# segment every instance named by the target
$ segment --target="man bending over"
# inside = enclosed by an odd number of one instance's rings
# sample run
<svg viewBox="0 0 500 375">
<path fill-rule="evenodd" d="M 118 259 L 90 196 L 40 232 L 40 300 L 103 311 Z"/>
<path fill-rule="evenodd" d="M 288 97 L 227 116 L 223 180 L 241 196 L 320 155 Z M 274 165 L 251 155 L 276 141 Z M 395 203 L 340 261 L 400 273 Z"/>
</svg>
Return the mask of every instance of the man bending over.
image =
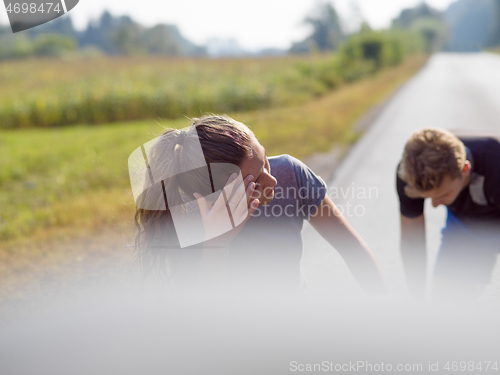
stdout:
<svg viewBox="0 0 500 375">
<path fill-rule="evenodd" d="M 425 243 L 424 199 L 431 198 L 434 208 L 441 204 L 447 206 L 447 220 L 442 232 L 442 241 L 435 266 L 433 288 L 435 297 L 441 299 L 465 299 L 469 301 L 475 300 L 490 281 L 497 254 L 500 250 L 500 141 L 492 137 L 458 137 L 443 129 L 426 128 L 414 133 L 406 143 L 402 159 L 397 169 L 397 189 L 400 202 L 401 224 L 401 252 L 410 292 L 414 298 L 423 300 L 425 296 L 426 266 L 427 262 Z"/>
</svg>

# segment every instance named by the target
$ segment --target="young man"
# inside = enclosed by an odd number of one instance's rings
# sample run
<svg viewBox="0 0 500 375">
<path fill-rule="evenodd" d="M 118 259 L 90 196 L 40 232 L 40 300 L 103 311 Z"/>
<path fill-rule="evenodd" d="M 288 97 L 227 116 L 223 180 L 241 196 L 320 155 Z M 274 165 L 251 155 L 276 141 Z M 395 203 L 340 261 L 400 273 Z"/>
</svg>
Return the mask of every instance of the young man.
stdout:
<svg viewBox="0 0 500 375">
<path fill-rule="evenodd" d="M 485 285 L 489 283 L 496 259 L 496 255 L 500 250 L 500 141 L 492 137 L 458 137 L 446 130 L 427 128 L 414 133 L 406 143 L 402 159 L 397 169 L 397 189 L 400 202 L 401 224 L 401 252 L 410 292 L 414 298 L 423 300 L 425 296 L 426 266 L 424 199 L 431 198 L 434 208 L 441 204 L 447 206 L 448 214 L 446 225 L 442 231 L 442 241 L 435 267 L 433 288 L 435 297 L 450 299 L 463 298 L 470 300 L 477 298 Z"/>
</svg>

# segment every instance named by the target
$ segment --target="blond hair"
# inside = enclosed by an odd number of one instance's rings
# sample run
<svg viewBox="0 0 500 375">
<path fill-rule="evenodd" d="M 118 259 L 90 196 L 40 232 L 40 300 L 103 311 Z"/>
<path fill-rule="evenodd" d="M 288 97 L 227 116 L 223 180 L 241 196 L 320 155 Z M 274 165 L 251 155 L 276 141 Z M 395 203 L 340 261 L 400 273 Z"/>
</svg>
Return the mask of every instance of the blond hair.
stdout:
<svg viewBox="0 0 500 375">
<path fill-rule="evenodd" d="M 401 163 L 398 172 L 399 177 L 408 184 L 405 188 L 406 195 L 410 197 L 418 197 L 423 192 L 438 188 L 440 187 L 444 177 L 448 176 L 453 179 L 460 177 L 466 161 L 466 153 L 464 143 L 453 134 L 447 130 L 434 128 L 424 128 L 412 134 L 412 135 L 406 143 Z"/>
</svg>

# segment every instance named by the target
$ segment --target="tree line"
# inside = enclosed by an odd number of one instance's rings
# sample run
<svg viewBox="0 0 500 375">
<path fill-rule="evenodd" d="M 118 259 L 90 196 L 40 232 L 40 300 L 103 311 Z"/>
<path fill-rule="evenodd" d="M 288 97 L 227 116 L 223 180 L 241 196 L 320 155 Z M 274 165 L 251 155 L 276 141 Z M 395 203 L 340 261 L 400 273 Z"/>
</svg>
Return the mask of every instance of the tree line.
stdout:
<svg viewBox="0 0 500 375">
<path fill-rule="evenodd" d="M 21 58 L 32 56 L 45 56 L 56 57 L 77 52 L 84 55 L 104 54 L 109 55 L 158 55 L 181 56 L 207 56 L 207 47 L 197 45 L 186 39 L 175 25 L 161 24 L 149 28 L 141 25 L 128 16 L 115 17 L 105 10 L 99 18 L 90 22 L 85 30 L 77 31 L 74 27 L 70 16 L 60 17 L 50 22 L 17 34 L 12 34 L 9 27 L 0 27 L 0 59 Z M 446 11 L 437 11 L 424 2 L 415 7 L 402 10 L 399 16 L 393 20 L 391 28 L 381 33 L 417 33 L 423 38 L 428 53 L 438 50 L 475 50 L 500 44 L 500 0 L 458 0 L 450 5 Z M 304 19 L 304 23 L 310 26 L 311 32 L 304 40 L 293 43 L 287 52 L 297 54 L 303 53 L 336 51 L 351 37 L 359 39 L 358 34 L 365 34 L 371 30 L 373 39 L 379 38 L 366 22 L 362 22 L 359 32 L 347 33 L 334 6 L 328 2 L 318 2 L 315 7 Z M 370 54 L 376 53 L 372 45 Z"/>
<path fill-rule="evenodd" d="M 84 54 L 127 55 L 155 55 L 188 56 L 205 55 L 205 47 L 198 46 L 183 37 L 175 25 L 161 24 L 148 28 L 137 23 L 128 16 L 113 17 L 108 11 L 104 11 L 98 19 L 90 22 L 85 30 L 80 32 L 75 29 L 70 16 L 61 17 L 42 25 L 13 35 L 9 27 L 0 27 L 0 59 L 13 58 L 20 58 L 32 56 L 43 56 L 58 57 L 78 51 Z"/>
<path fill-rule="evenodd" d="M 398 16 L 392 22 L 390 29 L 385 31 L 396 32 L 400 31 L 413 32 L 421 35 L 425 43 L 425 50 L 430 53 L 437 50 L 460 51 L 477 51 L 483 48 L 496 46 L 500 45 L 500 0 L 458 0 L 450 5 L 445 11 L 436 10 L 424 2 L 412 8 L 403 9 Z M 306 53 L 316 50 L 322 51 L 337 50 L 345 40 L 353 36 L 346 34 L 343 30 L 341 20 L 333 6 L 329 3 L 323 3 L 318 5 L 312 14 L 303 21 L 312 28 L 311 34 L 303 40 L 292 45 L 291 52 Z M 370 29 L 366 21 L 362 23 L 360 33 Z"/>
</svg>

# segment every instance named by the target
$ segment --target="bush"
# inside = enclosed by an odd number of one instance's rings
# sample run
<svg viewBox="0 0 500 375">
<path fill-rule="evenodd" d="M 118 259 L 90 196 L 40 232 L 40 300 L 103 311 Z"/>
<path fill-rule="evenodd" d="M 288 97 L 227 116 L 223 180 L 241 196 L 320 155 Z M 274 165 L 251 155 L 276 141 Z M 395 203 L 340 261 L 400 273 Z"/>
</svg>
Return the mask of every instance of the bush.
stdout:
<svg viewBox="0 0 500 375">
<path fill-rule="evenodd" d="M 414 33 L 398 31 L 375 31 L 366 29 L 352 36 L 341 46 L 338 56 L 337 68 L 344 80 L 349 82 L 354 81 L 371 74 L 385 67 L 398 65 L 403 62 L 406 56 L 423 51 L 423 45 L 419 36 Z"/>
<path fill-rule="evenodd" d="M 77 51 L 77 46 L 76 42 L 73 38 L 56 34 L 47 34 L 37 37 L 33 42 L 33 46 L 34 54 L 38 56 L 49 57 L 59 57 L 69 52 Z"/>
</svg>

